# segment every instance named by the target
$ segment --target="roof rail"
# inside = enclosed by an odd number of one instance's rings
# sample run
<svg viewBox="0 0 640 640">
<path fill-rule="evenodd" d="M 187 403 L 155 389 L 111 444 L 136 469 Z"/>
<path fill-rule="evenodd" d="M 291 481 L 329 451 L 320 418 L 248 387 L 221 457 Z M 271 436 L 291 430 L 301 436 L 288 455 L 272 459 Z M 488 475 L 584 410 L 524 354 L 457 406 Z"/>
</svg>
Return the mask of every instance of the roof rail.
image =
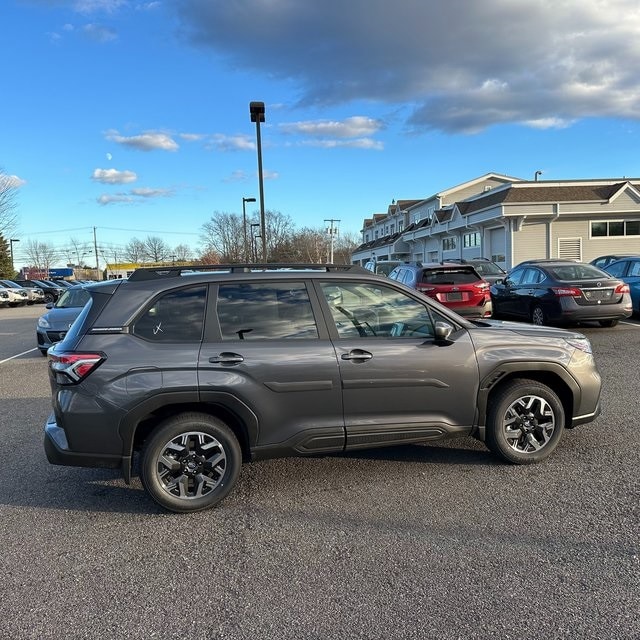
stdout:
<svg viewBox="0 0 640 640">
<path fill-rule="evenodd" d="M 186 273 L 218 272 L 225 273 L 246 273 L 270 271 L 309 271 L 332 272 L 340 271 L 372 274 L 359 265 L 345 264 L 284 263 L 235 264 L 223 264 L 180 266 L 144 267 L 137 268 L 129 277 L 128 281 L 139 281 L 179 277 Z"/>
</svg>

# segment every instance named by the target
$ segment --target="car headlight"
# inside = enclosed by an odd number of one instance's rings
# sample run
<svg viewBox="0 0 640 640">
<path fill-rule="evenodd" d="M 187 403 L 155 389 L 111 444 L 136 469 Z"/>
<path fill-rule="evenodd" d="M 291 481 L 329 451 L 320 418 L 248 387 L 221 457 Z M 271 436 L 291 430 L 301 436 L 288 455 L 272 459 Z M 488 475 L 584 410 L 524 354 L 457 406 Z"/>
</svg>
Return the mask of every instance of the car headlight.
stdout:
<svg viewBox="0 0 640 640">
<path fill-rule="evenodd" d="M 585 337 L 573 337 L 571 338 L 565 339 L 567 343 L 576 348 L 588 354 L 592 354 L 592 347 L 590 341 Z"/>
<path fill-rule="evenodd" d="M 38 326 L 38 327 L 46 329 L 51 327 L 49 326 L 51 326 L 47 319 L 44 317 L 40 317 L 37 322 Z"/>
</svg>

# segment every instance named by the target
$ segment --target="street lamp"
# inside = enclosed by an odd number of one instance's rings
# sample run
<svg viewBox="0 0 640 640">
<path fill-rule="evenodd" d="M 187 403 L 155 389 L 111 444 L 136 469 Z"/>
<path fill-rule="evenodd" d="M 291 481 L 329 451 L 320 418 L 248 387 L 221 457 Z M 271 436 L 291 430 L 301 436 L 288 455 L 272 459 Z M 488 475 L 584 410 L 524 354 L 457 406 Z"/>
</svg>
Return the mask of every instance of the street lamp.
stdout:
<svg viewBox="0 0 640 640">
<path fill-rule="evenodd" d="M 13 244 L 18 242 L 21 240 L 17 239 L 10 239 L 10 248 L 11 260 L 12 276 L 10 277 L 13 277 L 15 271 L 14 266 L 14 255 Z"/>
<path fill-rule="evenodd" d="M 246 211 L 245 204 L 248 202 L 256 202 L 256 198 L 252 197 L 248 198 L 242 197 L 243 211 L 243 228 L 244 250 L 244 258 L 245 262 L 249 262 L 251 260 L 248 256 L 249 251 L 248 250 L 247 226 Z"/>
<path fill-rule="evenodd" d="M 260 223 L 253 223 L 249 226 L 251 226 L 251 244 L 252 258 L 252 262 L 257 262 L 257 258 L 256 253 L 257 253 L 255 241 L 256 238 L 260 237 L 260 234 L 254 234 L 254 228 L 260 228 Z"/>
<path fill-rule="evenodd" d="M 259 185 L 260 201 L 260 217 L 261 231 L 262 259 L 263 263 L 267 263 L 266 238 L 264 201 L 263 181 L 262 158 L 260 130 L 260 123 L 265 121 L 265 107 L 264 102 L 249 102 L 251 122 L 256 122 L 256 134 L 257 144 L 258 166 Z"/>
</svg>

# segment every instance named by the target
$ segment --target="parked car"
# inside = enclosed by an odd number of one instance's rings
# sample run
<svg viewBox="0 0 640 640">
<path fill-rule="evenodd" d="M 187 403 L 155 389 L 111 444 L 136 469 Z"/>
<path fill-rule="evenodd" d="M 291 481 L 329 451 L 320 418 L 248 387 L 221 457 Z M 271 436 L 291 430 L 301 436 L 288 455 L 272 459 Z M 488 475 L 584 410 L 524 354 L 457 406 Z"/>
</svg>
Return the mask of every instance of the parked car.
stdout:
<svg viewBox="0 0 640 640">
<path fill-rule="evenodd" d="M 402 264 L 402 262 L 395 260 L 370 260 L 365 263 L 364 268 L 367 270 L 380 275 L 388 276 L 398 265 Z"/>
<path fill-rule="evenodd" d="M 47 281 L 35 279 L 30 280 L 17 279 L 13 281 L 22 286 L 36 287 L 42 290 L 46 303 L 54 302 L 61 296 L 65 289 Z"/>
<path fill-rule="evenodd" d="M 472 259 L 451 259 L 446 261 L 448 262 L 472 265 L 479 275 L 490 284 L 503 280 L 506 276 L 506 271 L 503 269 L 496 263 L 486 258 L 476 258 Z"/>
<path fill-rule="evenodd" d="M 389 278 L 402 283 L 434 299 L 464 316 L 485 318 L 492 316 L 492 306 L 489 288 L 489 283 L 480 276 L 473 266 L 465 264 L 446 263 L 406 263 L 399 266 L 390 273 Z"/>
<path fill-rule="evenodd" d="M 628 258 L 635 257 L 640 258 L 640 253 L 621 253 L 619 254 L 613 254 L 600 256 L 591 261 L 590 264 L 606 271 L 606 267 L 612 263 L 624 258 Z"/>
<path fill-rule="evenodd" d="M 640 255 L 633 257 L 629 257 L 609 264 L 603 269 L 611 276 L 622 280 L 629 286 L 632 302 L 633 312 L 640 315 Z"/>
<path fill-rule="evenodd" d="M 0 307 L 7 307 L 9 306 L 10 298 L 10 294 L 6 289 L 2 288 L 0 288 Z"/>
<path fill-rule="evenodd" d="M 3 282 L 5 281 L 0 281 L 0 289 L 2 289 L 8 293 L 8 306 L 14 307 L 27 305 L 28 300 L 28 294 L 25 290 L 21 288 L 8 285 Z"/>
<path fill-rule="evenodd" d="M 503 460 L 515 464 L 536 463 L 548 457 L 558 445 L 564 430 L 593 420 L 598 414 L 601 383 L 588 338 L 574 331 L 491 321 L 469 321 L 417 292 L 353 266 L 338 267 L 315 265 L 280 271 L 278 265 L 214 266 L 193 268 L 170 267 L 137 269 L 130 277 L 86 286 L 90 298 L 61 342 L 49 349 L 48 364 L 53 410 L 45 425 L 45 453 L 52 464 L 119 467 L 129 483 L 135 459 L 145 491 L 162 506 L 176 512 L 198 511 L 219 503 L 236 485 L 243 460 L 331 453 L 473 435 Z"/>
<path fill-rule="evenodd" d="M 47 356 L 47 350 L 54 344 L 63 339 L 73 323 L 90 297 L 83 286 L 77 286 L 67 289 L 55 303 L 47 303 L 46 308 L 49 310 L 38 319 L 36 329 L 37 346 L 43 356 Z"/>
<path fill-rule="evenodd" d="M 613 327 L 622 319 L 631 316 L 631 301 L 628 284 L 589 264 L 570 261 L 554 261 L 542 260 L 537 262 L 530 261 L 511 271 L 503 282 L 492 285 L 491 292 L 493 303 L 494 317 L 512 317 L 528 321 L 538 325 L 578 323 L 584 321 L 597 321 L 602 327 Z"/>
<path fill-rule="evenodd" d="M 42 290 L 36 287 L 24 287 L 11 280 L 0 280 L 0 284 L 15 290 L 27 292 L 27 304 L 32 305 L 35 303 L 44 303 L 44 294 Z"/>
</svg>

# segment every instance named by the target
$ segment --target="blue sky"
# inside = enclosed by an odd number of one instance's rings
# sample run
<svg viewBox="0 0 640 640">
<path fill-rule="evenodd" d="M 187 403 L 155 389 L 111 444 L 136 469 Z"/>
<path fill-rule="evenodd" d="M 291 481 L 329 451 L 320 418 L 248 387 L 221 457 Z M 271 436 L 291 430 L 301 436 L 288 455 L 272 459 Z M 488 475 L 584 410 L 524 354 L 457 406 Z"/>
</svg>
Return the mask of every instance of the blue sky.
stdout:
<svg viewBox="0 0 640 640">
<path fill-rule="evenodd" d="M 71 239 L 92 244 L 94 226 L 101 254 L 110 259 L 133 237 L 160 236 L 170 245 L 187 244 L 197 249 L 202 226 L 215 211 L 242 213 L 242 197 L 259 197 L 254 125 L 249 121 L 249 101 L 265 101 L 266 121 L 262 126 L 265 207 L 289 215 L 298 227 L 323 228 L 325 218 L 339 219 L 341 232 L 359 232 L 364 218 L 385 211 L 393 199 L 419 199 L 492 171 L 531 180 L 538 169 L 546 180 L 640 176 L 638 145 L 640 102 L 640 9 L 636 0 L 485 0 L 481 3 L 468 0 L 322 0 L 4 0 L 2 10 L 3 98 L 0 103 L 0 168 L 16 187 L 18 227 L 11 231 L 18 267 L 28 262 L 25 250 L 30 239 L 68 248 Z"/>
</svg>

